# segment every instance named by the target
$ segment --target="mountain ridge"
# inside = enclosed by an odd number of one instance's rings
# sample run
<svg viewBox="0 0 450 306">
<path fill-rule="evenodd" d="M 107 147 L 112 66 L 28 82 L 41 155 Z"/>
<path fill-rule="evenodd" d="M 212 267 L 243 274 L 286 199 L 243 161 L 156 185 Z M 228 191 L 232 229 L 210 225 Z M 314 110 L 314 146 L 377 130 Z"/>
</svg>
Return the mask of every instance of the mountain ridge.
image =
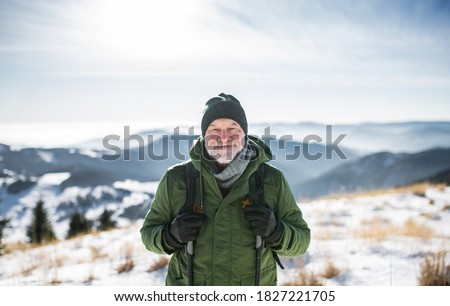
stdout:
<svg viewBox="0 0 450 306">
<path fill-rule="evenodd" d="M 450 148 L 436 148 L 416 153 L 402 153 L 380 152 L 364 156 L 356 160 L 337 167 L 319 177 L 300 184 L 296 187 L 301 191 L 296 195 L 300 198 L 314 198 L 335 193 L 348 193 L 358 191 L 368 191 L 376 189 L 391 188 L 409 184 L 426 179 L 450 168 Z"/>
</svg>

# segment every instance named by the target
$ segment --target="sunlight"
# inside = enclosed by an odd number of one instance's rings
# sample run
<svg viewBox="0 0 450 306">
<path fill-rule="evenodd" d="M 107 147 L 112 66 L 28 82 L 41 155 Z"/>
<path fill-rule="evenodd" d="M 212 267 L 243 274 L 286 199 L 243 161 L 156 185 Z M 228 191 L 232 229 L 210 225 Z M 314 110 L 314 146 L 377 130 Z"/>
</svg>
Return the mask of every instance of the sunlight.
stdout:
<svg viewBox="0 0 450 306">
<path fill-rule="evenodd" d="M 152 59 L 156 60 L 169 57 L 179 53 L 179 48 L 189 42 L 196 30 L 195 16 L 199 11 L 200 5 L 199 1 L 179 1 L 175 0 L 157 1 L 136 0 L 132 1 L 111 0 L 107 1 L 98 0 L 92 3 L 84 19 L 88 22 L 84 26 L 87 34 L 101 50 L 109 52 L 105 56 L 140 59 Z"/>
</svg>

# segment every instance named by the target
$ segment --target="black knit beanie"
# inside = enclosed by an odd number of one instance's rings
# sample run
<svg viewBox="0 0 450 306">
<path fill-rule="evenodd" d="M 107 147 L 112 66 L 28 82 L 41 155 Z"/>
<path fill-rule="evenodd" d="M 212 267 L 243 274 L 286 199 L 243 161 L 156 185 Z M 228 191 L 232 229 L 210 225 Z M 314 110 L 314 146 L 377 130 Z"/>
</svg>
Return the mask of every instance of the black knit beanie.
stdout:
<svg viewBox="0 0 450 306">
<path fill-rule="evenodd" d="M 207 101 L 205 107 L 201 124 L 202 136 L 205 136 L 206 131 L 209 125 L 215 120 L 223 118 L 231 119 L 238 123 L 243 130 L 246 136 L 247 134 L 248 128 L 246 116 L 244 110 L 239 102 L 236 98 L 231 95 L 221 93 L 218 97 L 214 97 Z"/>
</svg>

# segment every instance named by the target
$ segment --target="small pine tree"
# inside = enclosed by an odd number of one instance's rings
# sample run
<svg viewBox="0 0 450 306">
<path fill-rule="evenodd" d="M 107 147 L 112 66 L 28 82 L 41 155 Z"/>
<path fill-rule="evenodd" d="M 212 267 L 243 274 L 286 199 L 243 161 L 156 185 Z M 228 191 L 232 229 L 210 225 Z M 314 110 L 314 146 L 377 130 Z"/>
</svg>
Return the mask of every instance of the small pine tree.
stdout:
<svg viewBox="0 0 450 306">
<path fill-rule="evenodd" d="M 9 219 L 5 218 L 1 218 L 0 221 L 0 244 L 3 237 L 3 230 L 7 225 L 9 221 Z"/>
<path fill-rule="evenodd" d="M 111 219 L 113 212 L 109 211 L 105 208 L 99 219 L 100 224 L 99 229 L 104 231 L 116 227 L 116 222 Z"/>
<path fill-rule="evenodd" d="M 3 253 L 3 248 L 4 250 L 5 246 L 2 242 L 3 236 L 3 230 L 7 225 L 9 221 L 9 219 L 3 218 L 1 219 L 0 220 L 0 255 L 4 254 Z"/>
<path fill-rule="evenodd" d="M 46 211 L 44 207 L 44 202 L 40 199 L 33 210 L 33 216 L 31 224 L 27 228 L 26 234 L 30 242 L 40 244 L 45 242 L 49 242 L 57 238 L 56 237 Z"/>
<path fill-rule="evenodd" d="M 92 222 L 91 222 L 85 218 L 84 214 L 77 211 L 71 215 L 71 218 L 69 224 L 69 229 L 67 233 L 67 238 L 70 238 L 78 234 L 87 233 L 91 230 Z"/>
</svg>

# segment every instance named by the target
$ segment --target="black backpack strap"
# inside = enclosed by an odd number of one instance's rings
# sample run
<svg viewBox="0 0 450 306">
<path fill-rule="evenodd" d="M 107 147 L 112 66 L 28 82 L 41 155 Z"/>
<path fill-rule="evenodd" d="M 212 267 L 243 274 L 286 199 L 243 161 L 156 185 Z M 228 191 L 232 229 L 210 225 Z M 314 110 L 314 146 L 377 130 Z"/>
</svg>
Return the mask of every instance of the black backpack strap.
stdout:
<svg viewBox="0 0 450 306">
<path fill-rule="evenodd" d="M 198 174 L 195 168 L 192 163 L 193 162 L 189 162 L 185 165 L 186 187 L 187 191 L 186 198 L 186 210 L 189 211 L 193 211 L 193 207 L 195 199 L 195 187 L 196 179 Z"/>
<path fill-rule="evenodd" d="M 258 205 L 262 205 L 267 206 L 265 201 L 264 190 L 264 178 L 266 163 L 262 163 L 258 168 L 249 178 L 249 197 L 250 203 L 246 204 L 255 203 Z M 284 268 L 278 255 L 275 251 L 272 251 L 275 260 L 280 268 L 284 270 Z M 245 202 L 244 205 L 245 207 Z"/>
<path fill-rule="evenodd" d="M 184 212 L 190 211 L 192 212 L 203 213 L 203 209 L 198 201 L 196 202 L 195 194 L 196 188 L 196 182 L 199 177 L 199 173 L 190 160 L 185 165 L 186 188 L 187 191 L 186 196 L 186 203 L 181 210 Z M 199 182 L 201 184 L 203 183 Z"/>
<path fill-rule="evenodd" d="M 257 203 L 260 205 L 264 205 L 265 203 L 264 192 L 264 170 L 265 164 L 261 164 L 254 173 L 250 176 L 249 181 L 249 197 L 250 203 Z"/>
</svg>

